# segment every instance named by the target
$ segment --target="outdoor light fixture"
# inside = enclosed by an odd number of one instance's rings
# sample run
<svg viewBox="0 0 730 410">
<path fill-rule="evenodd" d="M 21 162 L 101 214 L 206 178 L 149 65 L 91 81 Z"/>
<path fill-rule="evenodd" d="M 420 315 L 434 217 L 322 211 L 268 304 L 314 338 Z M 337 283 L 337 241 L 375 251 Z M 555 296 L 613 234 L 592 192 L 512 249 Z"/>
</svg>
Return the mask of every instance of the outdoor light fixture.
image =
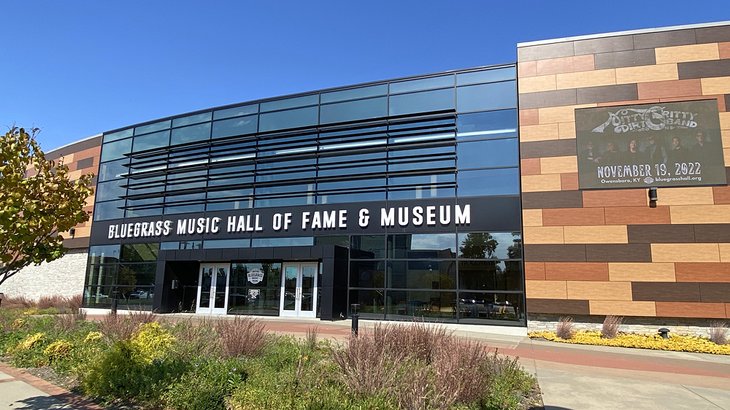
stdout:
<svg viewBox="0 0 730 410">
<path fill-rule="evenodd" d="M 69 233 L 72 239 L 73 238 L 75 237 L 75 229 L 73 226 L 71 229 L 70 227 Z"/>
<path fill-rule="evenodd" d="M 667 328 L 661 328 L 657 330 L 659 334 L 663 339 L 669 339 L 669 334 L 670 330 Z"/>
<path fill-rule="evenodd" d="M 655 208 L 657 204 L 658 195 L 656 187 L 650 187 L 648 190 L 649 205 L 651 208 Z"/>
</svg>

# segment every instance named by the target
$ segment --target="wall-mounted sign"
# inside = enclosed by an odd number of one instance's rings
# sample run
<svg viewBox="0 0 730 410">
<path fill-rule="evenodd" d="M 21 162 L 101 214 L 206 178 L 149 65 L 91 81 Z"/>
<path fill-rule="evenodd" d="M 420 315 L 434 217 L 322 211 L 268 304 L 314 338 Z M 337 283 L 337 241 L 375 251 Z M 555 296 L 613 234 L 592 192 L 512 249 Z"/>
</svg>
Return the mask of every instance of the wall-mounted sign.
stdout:
<svg viewBox="0 0 730 410">
<path fill-rule="evenodd" d="M 253 269 L 247 272 L 247 279 L 250 283 L 255 285 L 261 283 L 264 277 L 264 273 L 259 269 Z"/>
<path fill-rule="evenodd" d="M 720 129 L 717 100 L 708 100 L 581 109 L 575 110 L 579 181 L 581 189 L 600 188 L 630 188 L 715 185 L 727 184 Z"/>
<path fill-rule="evenodd" d="M 351 234 L 414 233 L 434 233 L 453 230 L 476 231 L 514 231 L 520 229 L 520 198 L 516 196 L 500 196 L 496 197 L 442 198 L 394 201 L 378 201 L 359 203 L 324 204 L 289 207 L 246 209 L 133 218 L 93 222 L 91 241 L 92 245 L 125 242 L 187 241 L 192 240 L 289 237 Z"/>
</svg>

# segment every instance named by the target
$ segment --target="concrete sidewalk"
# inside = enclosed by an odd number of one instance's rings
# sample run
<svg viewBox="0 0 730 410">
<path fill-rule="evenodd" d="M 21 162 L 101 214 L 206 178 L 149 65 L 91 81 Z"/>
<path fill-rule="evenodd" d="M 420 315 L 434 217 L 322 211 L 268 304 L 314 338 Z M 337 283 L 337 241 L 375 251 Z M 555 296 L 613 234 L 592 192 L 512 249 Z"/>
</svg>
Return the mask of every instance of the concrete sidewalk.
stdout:
<svg viewBox="0 0 730 410">
<path fill-rule="evenodd" d="M 7 409 L 23 409 L 44 410 L 49 409 L 100 410 L 101 408 L 93 403 L 20 369 L 14 368 L 0 362 L 0 408 Z"/>
</svg>

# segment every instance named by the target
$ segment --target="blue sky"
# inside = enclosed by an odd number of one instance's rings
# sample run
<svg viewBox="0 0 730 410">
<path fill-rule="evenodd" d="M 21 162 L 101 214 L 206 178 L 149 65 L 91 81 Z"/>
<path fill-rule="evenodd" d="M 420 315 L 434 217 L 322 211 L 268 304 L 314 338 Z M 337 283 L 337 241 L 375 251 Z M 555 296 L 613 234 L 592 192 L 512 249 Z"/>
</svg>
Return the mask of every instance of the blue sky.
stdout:
<svg viewBox="0 0 730 410">
<path fill-rule="evenodd" d="M 730 20 L 730 5 L 725 1 L 551 1 L 343 1 L 72 1 L 27 1 L 5 1 L 0 6 L 3 23 L 0 38 L 0 126 L 3 130 L 12 125 L 42 128 L 38 138 L 45 151 L 92 135 L 131 124 L 210 107 L 318 89 L 468 67 L 515 62 L 515 43 L 604 32 Z"/>
</svg>

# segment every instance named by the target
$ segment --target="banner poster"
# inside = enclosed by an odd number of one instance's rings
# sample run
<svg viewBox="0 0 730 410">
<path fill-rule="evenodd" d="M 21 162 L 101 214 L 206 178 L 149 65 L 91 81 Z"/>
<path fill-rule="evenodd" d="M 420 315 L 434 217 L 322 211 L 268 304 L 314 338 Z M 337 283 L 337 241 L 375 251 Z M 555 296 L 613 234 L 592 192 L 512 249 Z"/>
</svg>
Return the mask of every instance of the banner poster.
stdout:
<svg viewBox="0 0 730 410">
<path fill-rule="evenodd" d="M 707 100 L 579 109 L 575 110 L 579 181 L 580 189 L 638 188 L 684 186 L 722 185 L 727 183 L 723 154 L 717 100 Z"/>
</svg>

